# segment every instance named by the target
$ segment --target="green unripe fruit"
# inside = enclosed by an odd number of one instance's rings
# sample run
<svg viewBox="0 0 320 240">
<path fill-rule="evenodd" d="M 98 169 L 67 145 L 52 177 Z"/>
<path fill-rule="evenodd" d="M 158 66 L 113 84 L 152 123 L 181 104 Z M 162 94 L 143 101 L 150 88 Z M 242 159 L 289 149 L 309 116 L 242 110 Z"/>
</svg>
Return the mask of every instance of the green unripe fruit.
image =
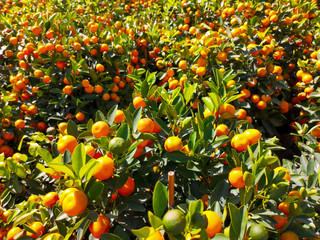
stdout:
<svg viewBox="0 0 320 240">
<path fill-rule="evenodd" d="M 263 225 L 254 223 L 254 224 L 251 225 L 249 235 L 252 239 L 253 240 L 267 240 L 268 238 L 268 232 L 264 226 Z"/>
<path fill-rule="evenodd" d="M 114 137 L 109 143 L 109 151 L 114 154 L 119 155 L 123 153 L 128 147 L 128 145 L 126 141 L 122 138 L 120 137 Z"/>
<path fill-rule="evenodd" d="M 56 129 L 53 127 L 48 127 L 46 131 L 47 134 L 50 135 L 55 135 L 56 133 Z"/>
<path fill-rule="evenodd" d="M 186 221 L 185 216 L 183 212 L 177 209 L 172 209 L 174 210 L 170 210 L 164 215 L 163 220 L 163 225 L 166 232 L 174 236 L 182 233 L 184 230 L 186 223 Z"/>
</svg>

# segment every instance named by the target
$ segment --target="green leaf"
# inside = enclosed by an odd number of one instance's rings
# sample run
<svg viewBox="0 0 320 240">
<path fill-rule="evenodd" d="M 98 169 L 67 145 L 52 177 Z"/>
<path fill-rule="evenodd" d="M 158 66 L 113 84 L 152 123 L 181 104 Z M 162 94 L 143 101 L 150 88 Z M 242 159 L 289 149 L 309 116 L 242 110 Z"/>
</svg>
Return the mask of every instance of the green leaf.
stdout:
<svg viewBox="0 0 320 240">
<path fill-rule="evenodd" d="M 145 79 L 141 85 L 141 89 L 140 89 L 142 97 L 145 98 L 146 98 L 149 90 L 149 86 L 147 81 Z"/>
<path fill-rule="evenodd" d="M 23 178 L 23 179 L 27 177 L 27 172 L 25 166 L 19 163 L 17 165 L 16 163 L 15 172 L 18 177 Z"/>
<path fill-rule="evenodd" d="M 107 117 L 107 122 L 109 126 L 111 126 L 113 122 L 116 115 L 116 113 L 118 109 L 118 105 L 116 105 L 112 107 L 109 111 Z"/>
<path fill-rule="evenodd" d="M 105 233 L 100 235 L 101 239 L 102 240 L 122 240 L 121 238 L 116 235 L 115 235 L 111 233 Z"/>
<path fill-rule="evenodd" d="M 72 162 L 73 171 L 75 172 L 77 176 L 79 176 L 80 170 L 85 164 L 86 162 L 86 155 L 85 148 L 83 143 L 81 143 L 77 145 L 73 152 L 71 160 Z"/>
<path fill-rule="evenodd" d="M 130 239 L 126 233 L 123 228 L 122 228 L 118 225 L 117 225 L 114 231 L 114 235 L 115 234 L 118 236 L 123 240 L 130 240 Z"/>
<path fill-rule="evenodd" d="M 130 132 L 130 128 L 128 124 L 127 123 L 123 123 L 125 124 L 122 124 L 120 128 L 118 130 L 116 136 L 117 137 L 123 138 L 125 141 L 129 140 L 131 131 Z"/>
<path fill-rule="evenodd" d="M 175 151 L 171 152 L 167 152 L 163 155 L 163 159 L 168 160 L 179 163 L 184 163 L 191 159 L 191 158 L 187 156 L 183 153 L 179 151 Z"/>
<path fill-rule="evenodd" d="M 230 228 L 230 239 L 233 240 L 243 239 L 246 230 L 248 218 L 248 215 L 246 206 L 242 206 L 239 210 L 234 204 L 228 202 L 228 206 L 230 214 L 231 221 Z"/>
<path fill-rule="evenodd" d="M 69 120 L 67 124 L 67 131 L 68 135 L 71 135 L 75 137 L 76 138 L 77 138 L 79 134 L 78 129 L 78 128 L 75 122 L 71 120 Z"/>
<path fill-rule="evenodd" d="M 38 147 L 37 152 L 46 163 L 48 163 L 52 161 L 52 157 L 50 152 L 47 150 L 43 148 L 39 148 Z"/>
<path fill-rule="evenodd" d="M 214 109 L 218 109 L 221 103 L 221 101 L 220 97 L 217 93 L 211 92 L 212 93 L 208 93 L 209 97 L 212 99 L 214 107 Z"/>
<path fill-rule="evenodd" d="M 183 94 L 186 102 L 186 104 L 188 104 L 192 97 L 196 87 L 196 83 L 195 85 L 189 85 L 188 87 L 184 88 Z"/>
<path fill-rule="evenodd" d="M 170 131 L 170 130 L 164 121 L 159 118 L 154 118 L 154 119 L 164 132 L 168 135 L 169 135 Z"/>
<path fill-rule="evenodd" d="M 264 167 L 268 165 L 272 164 L 280 159 L 277 158 L 279 157 L 273 156 L 263 156 L 259 158 L 256 164 L 257 164 L 258 167 Z"/>
<path fill-rule="evenodd" d="M 149 222 L 152 227 L 156 229 L 160 227 L 162 224 L 162 220 L 158 217 L 154 215 L 151 211 L 148 211 L 148 216 Z"/>
<path fill-rule="evenodd" d="M 211 112 L 213 112 L 215 108 L 214 105 L 214 104 L 211 98 L 207 97 L 203 97 L 202 99 L 206 106 L 210 111 Z"/>
<path fill-rule="evenodd" d="M 166 186 L 159 181 L 155 185 L 153 197 L 153 203 L 152 201 L 154 215 L 160 218 L 161 218 L 164 212 L 167 207 L 168 201 L 168 192 Z"/>
<path fill-rule="evenodd" d="M 134 129 L 133 128 L 132 123 L 132 118 L 130 114 L 127 110 L 122 110 L 125 116 L 125 121 L 129 124 L 130 128 Z"/>
<path fill-rule="evenodd" d="M 131 230 L 133 234 L 140 238 L 147 238 L 150 234 L 152 230 L 153 232 L 153 228 L 151 227 L 143 227 L 143 228 L 135 230 Z"/>
<path fill-rule="evenodd" d="M 22 214 L 17 218 L 15 220 L 13 223 L 13 226 L 16 226 L 21 225 L 27 222 L 32 216 L 32 215 L 38 211 L 39 210 L 35 209 L 34 210 L 26 212 Z"/>
<path fill-rule="evenodd" d="M 141 106 L 139 109 L 138 107 L 137 111 L 136 109 L 133 115 L 132 126 L 133 124 L 133 132 L 136 132 L 137 130 L 137 126 L 139 119 L 140 121 L 142 110 Z"/>
<path fill-rule="evenodd" d="M 103 113 L 99 110 L 96 112 L 95 121 L 98 122 L 96 121 L 101 121 L 106 122 L 106 118 Z"/>
<path fill-rule="evenodd" d="M 81 168 L 79 172 L 79 178 L 82 179 L 86 174 L 86 181 L 89 181 L 96 168 L 98 165 L 98 163 L 96 159 L 92 159 L 87 162 L 89 163 L 87 163 L 83 166 Z M 92 172 L 91 176 L 89 173 L 91 173 Z"/>
<path fill-rule="evenodd" d="M 221 233 L 219 233 L 215 235 L 212 239 L 213 240 L 229 240 L 229 238 L 223 234 Z"/>
<path fill-rule="evenodd" d="M 93 184 L 89 190 L 87 194 L 88 197 L 90 201 L 93 201 L 98 199 L 102 193 L 104 188 L 104 184 L 101 182 L 97 182 Z"/>
<path fill-rule="evenodd" d="M 74 172 L 68 167 L 64 165 L 60 164 L 48 164 L 49 167 L 56 171 L 65 173 L 66 174 L 70 176 L 71 178 L 75 178 Z"/>
</svg>

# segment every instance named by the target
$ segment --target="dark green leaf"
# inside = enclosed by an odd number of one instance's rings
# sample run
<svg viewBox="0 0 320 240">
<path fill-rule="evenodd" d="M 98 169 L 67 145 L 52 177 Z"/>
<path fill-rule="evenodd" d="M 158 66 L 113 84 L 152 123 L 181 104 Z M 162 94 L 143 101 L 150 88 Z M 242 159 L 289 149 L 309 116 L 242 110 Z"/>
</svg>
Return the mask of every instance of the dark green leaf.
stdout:
<svg viewBox="0 0 320 240">
<path fill-rule="evenodd" d="M 125 141 L 129 140 L 131 134 L 129 133 L 131 133 L 129 125 L 127 123 L 123 123 L 125 124 L 122 124 L 120 128 L 118 130 L 116 136 L 117 137 L 123 138 Z"/>
<path fill-rule="evenodd" d="M 154 215 L 160 218 L 161 218 L 164 212 L 167 207 L 168 201 L 168 192 L 166 186 L 159 181 L 156 184 L 154 189 L 153 200 L 152 205 L 153 203 L 153 209 Z"/>
<path fill-rule="evenodd" d="M 77 138 L 79 134 L 78 129 L 78 128 L 75 122 L 71 120 L 69 120 L 67 124 L 67 133 L 70 135 L 75 136 L 73 137 Z"/>
<path fill-rule="evenodd" d="M 85 148 L 83 143 L 81 143 L 77 145 L 73 152 L 71 160 L 72 162 L 73 171 L 75 172 L 77 176 L 79 176 L 80 170 L 85 164 L 86 162 L 86 155 Z"/>
<path fill-rule="evenodd" d="M 133 132 L 136 132 L 137 130 L 137 126 L 139 119 L 140 121 L 142 109 L 141 107 L 136 110 L 135 111 L 133 115 L 132 123 L 133 127 Z"/>
<path fill-rule="evenodd" d="M 90 201 L 92 201 L 97 200 L 102 193 L 104 188 L 104 184 L 101 182 L 96 182 L 89 190 L 87 194 L 88 197 Z"/>
<path fill-rule="evenodd" d="M 107 122 L 109 126 L 111 126 L 113 122 L 116 115 L 116 113 L 118 109 L 118 105 L 116 105 L 112 107 L 109 111 L 107 117 Z"/>
</svg>

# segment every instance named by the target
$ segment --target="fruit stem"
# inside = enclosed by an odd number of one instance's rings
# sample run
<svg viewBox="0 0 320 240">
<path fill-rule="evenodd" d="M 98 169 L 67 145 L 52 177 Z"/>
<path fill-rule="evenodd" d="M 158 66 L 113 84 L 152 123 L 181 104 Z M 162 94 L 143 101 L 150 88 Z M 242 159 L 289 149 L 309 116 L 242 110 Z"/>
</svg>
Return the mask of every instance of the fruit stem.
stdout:
<svg viewBox="0 0 320 240">
<path fill-rule="evenodd" d="M 168 194 L 168 208 L 173 208 L 174 204 L 174 187 L 175 175 L 174 171 L 170 171 L 168 174 L 168 183 L 169 187 Z"/>
</svg>

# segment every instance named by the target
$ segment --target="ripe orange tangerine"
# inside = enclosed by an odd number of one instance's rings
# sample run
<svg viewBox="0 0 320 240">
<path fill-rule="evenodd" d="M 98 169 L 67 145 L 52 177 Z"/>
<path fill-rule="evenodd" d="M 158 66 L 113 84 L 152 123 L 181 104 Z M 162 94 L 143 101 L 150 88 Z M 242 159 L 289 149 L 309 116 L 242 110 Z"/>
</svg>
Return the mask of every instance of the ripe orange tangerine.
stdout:
<svg viewBox="0 0 320 240">
<path fill-rule="evenodd" d="M 66 135 L 64 136 L 58 140 L 57 145 L 58 151 L 62 154 L 67 150 L 71 151 L 70 152 L 70 153 L 74 153 L 73 152 L 75 148 L 78 144 L 77 140 L 74 136 L 70 135 Z"/>
<path fill-rule="evenodd" d="M 127 196 L 131 195 L 134 191 L 135 187 L 135 183 L 134 181 L 130 176 L 127 181 L 118 191 L 119 195 L 123 196 Z"/>
<path fill-rule="evenodd" d="M 228 103 L 226 103 L 222 105 L 219 110 L 219 115 L 221 115 L 225 113 L 229 113 L 230 114 L 235 115 L 235 113 L 236 111 L 234 106 Z"/>
<path fill-rule="evenodd" d="M 58 233 L 52 233 L 48 235 L 42 240 L 62 240 L 64 239 L 62 235 Z"/>
<path fill-rule="evenodd" d="M 227 127 L 225 124 L 219 124 L 216 129 L 216 135 L 217 137 L 225 135 L 228 135 L 229 131 L 228 125 Z"/>
<path fill-rule="evenodd" d="M 102 121 L 97 121 L 99 122 L 94 123 L 92 127 L 92 133 L 96 138 L 100 138 L 104 136 L 107 136 L 109 133 L 109 127 L 107 123 Z"/>
<path fill-rule="evenodd" d="M 299 238 L 297 234 L 295 232 L 291 231 L 287 231 L 283 232 L 280 236 L 280 240 L 299 240 Z"/>
<path fill-rule="evenodd" d="M 56 203 L 59 199 L 59 197 L 57 193 L 55 192 L 50 192 L 48 193 L 43 197 L 42 201 L 44 206 L 49 207 L 51 207 L 56 204 Z"/>
<path fill-rule="evenodd" d="M 114 121 L 116 123 L 120 123 L 124 121 L 125 120 L 125 116 L 122 110 L 117 110 L 116 113 Z"/>
<path fill-rule="evenodd" d="M 261 138 L 261 134 L 259 130 L 255 129 L 247 129 L 243 134 L 246 136 L 249 141 L 249 144 L 250 146 L 258 142 Z"/>
<path fill-rule="evenodd" d="M 22 232 L 22 229 L 19 227 L 12 227 L 7 233 L 7 240 L 12 240 L 16 239 L 14 237 L 18 234 Z"/>
<path fill-rule="evenodd" d="M 290 203 L 286 202 L 283 202 L 278 205 L 278 210 L 285 214 L 287 217 L 289 214 Z"/>
<path fill-rule="evenodd" d="M 98 162 L 98 166 L 95 171 L 93 175 L 95 178 L 101 181 L 101 180 L 105 180 L 111 177 L 112 177 L 114 170 L 114 161 L 110 158 L 106 156 L 103 156 L 97 160 Z"/>
<path fill-rule="evenodd" d="M 88 200 L 88 199 L 85 193 L 80 190 L 73 188 L 69 190 L 67 188 L 61 195 L 60 203 L 62 207 L 62 209 L 67 215 L 72 216 L 76 216 L 80 214 L 87 208 Z"/>
<path fill-rule="evenodd" d="M 167 138 L 164 144 L 164 146 L 167 152 L 178 151 L 179 151 L 183 148 L 183 144 L 181 139 L 179 137 L 173 136 L 168 138 Z"/>
<path fill-rule="evenodd" d="M 141 109 L 145 108 L 146 104 L 143 98 L 139 97 L 135 97 L 133 100 L 133 104 L 136 109 L 140 108 L 141 107 L 143 108 Z"/>
<path fill-rule="evenodd" d="M 286 225 L 288 221 L 287 222 L 287 217 L 285 216 L 273 216 L 272 218 L 277 221 L 277 224 L 274 225 L 277 230 L 281 230 Z"/>
<path fill-rule="evenodd" d="M 30 236 L 34 238 L 40 237 L 44 232 L 45 230 L 44 226 L 42 222 L 33 222 L 30 226 L 29 224 L 29 228 L 33 230 L 36 234 L 30 233 L 32 232 L 27 232 L 27 236 Z"/>
<path fill-rule="evenodd" d="M 236 188 L 241 188 L 245 187 L 245 184 L 243 178 L 243 173 L 241 167 L 238 167 L 234 168 L 229 172 L 228 179 L 231 185 Z"/>
<path fill-rule="evenodd" d="M 109 219 L 105 216 L 101 215 L 99 215 L 97 221 L 95 222 L 91 222 L 89 226 L 89 229 L 92 235 L 96 238 L 100 238 L 101 234 L 108 233 L 110 229 L 110 223 Z"/>
<path fill-rule="evenodd" d="M 248 137 L 244 134 L 238 134 L 234 136 L 231 141 L 231 145 L 236 151 L 241 152 L 247 150 L 248 147 L 250 142 L 249 143 Z"/>
<path fill-rule="evenodd" d="M 215 212 L 210 210 L 207 210 L 202 213 L 207 217 L 208 224 L 206 229 L 207 235 L 208 233 L 209 238 L 211 238 L 221 231 L 222 229 L 222 221 L 219 215 Z"/>
<path fill-rule="evenodd" d="M 152 133 L 154 126 L 154 125 L 153 121 L 149 118 L 143 118 L 139 120 L 137 126 L 139 132 L 146 133 Z"/>
</svg>

